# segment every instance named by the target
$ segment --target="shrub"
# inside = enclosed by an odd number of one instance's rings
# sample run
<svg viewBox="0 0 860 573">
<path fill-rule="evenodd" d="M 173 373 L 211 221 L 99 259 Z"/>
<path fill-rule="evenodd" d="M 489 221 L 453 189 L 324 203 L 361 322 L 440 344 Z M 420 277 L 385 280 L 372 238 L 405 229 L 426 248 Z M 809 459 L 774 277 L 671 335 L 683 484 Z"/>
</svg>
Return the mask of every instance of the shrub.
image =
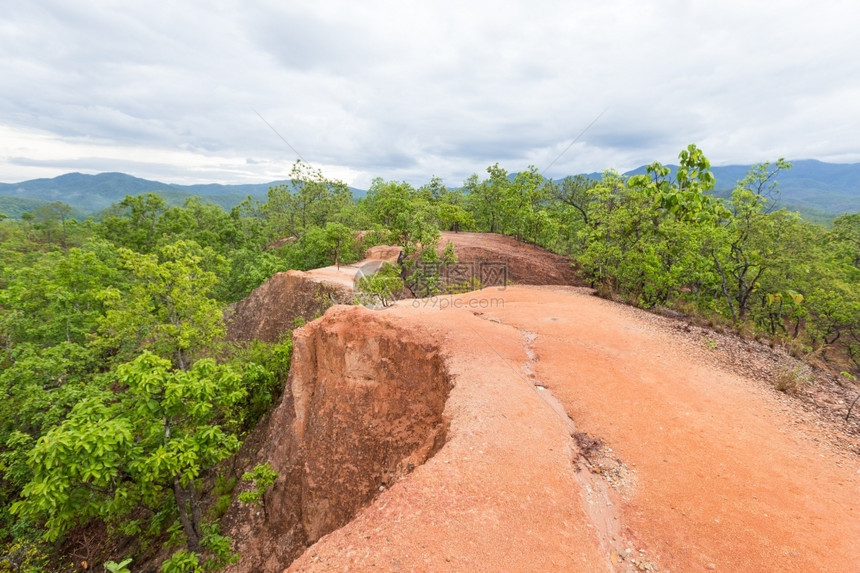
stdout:
<svg viewBox="0 0 860 573">
<path fill-rule="evenodd" d="M 775 383 L 776 389 L 787 394 L 797 394 L 813 382 L 814 376 L 811 367 L 805 364 L 794 367 L 784 366 L 777 372 Z"/>
</svg>

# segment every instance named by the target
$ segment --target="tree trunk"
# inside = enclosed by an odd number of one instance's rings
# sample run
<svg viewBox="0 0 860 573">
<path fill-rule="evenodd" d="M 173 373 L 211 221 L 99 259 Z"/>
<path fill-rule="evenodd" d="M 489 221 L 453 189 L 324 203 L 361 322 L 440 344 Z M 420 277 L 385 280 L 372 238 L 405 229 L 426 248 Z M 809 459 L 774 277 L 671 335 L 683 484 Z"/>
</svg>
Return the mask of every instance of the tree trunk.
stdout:
<svg viewBox="0 0 860 573">
<path fill-rule="evenodd" d="M 736 318 L 736 315 L 732 297 L 727 288 L 727 278 L 723 268 L 718 259 L 715 253 L 711 255 L 715 263 L 715 266 L 721 278 L 721 288 L 730 310 L 732 321 L 734 322 Z"/>
<path fill-rule="evenodd" d="M 180 519 L 187 541 L 187 547 L 189 551 L 196 553 L 200 553 L 200 540 L 202 536 L 200 524 L 201 518 L 199 506 L 197 502 L 193 483 L 189 483 L 187 487 L 182 487 L 178 476 L 174 476 L 173 484 L 175 500 L 178 506 Z"/>
</svg>

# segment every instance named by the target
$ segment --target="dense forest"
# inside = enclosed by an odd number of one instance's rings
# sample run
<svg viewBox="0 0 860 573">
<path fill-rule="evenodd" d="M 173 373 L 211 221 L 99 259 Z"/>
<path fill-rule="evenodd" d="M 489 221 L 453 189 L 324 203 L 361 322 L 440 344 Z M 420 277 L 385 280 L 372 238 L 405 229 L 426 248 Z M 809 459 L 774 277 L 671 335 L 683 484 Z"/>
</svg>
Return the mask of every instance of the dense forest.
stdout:
<svg viewBox="0 0 860 573">
<path fill-rule="evenodd" d="M 779 174 L 791 166 L 783 160 L 754 167 L 725 200 L 713 196 L 715 181 L 704 153 L 693 145 L 681 152 L 675 173 L 655 162 L 642 174 L 626 177 L 608 170 L 598 180 L 580 176 L 553 183 L 532 167 L 511 177 L 498 163 L 454 189 L 435 178 L 419 189 L 403 182 L 375 179 L 365 198 L 355 201 L 349 188 L 300 162 L 294 166 L 291 185 L 271 187 L 265 201 L 249 198 L 229 211 L 195 197 L 173 207 L 157 194 L 129 196 L 97 216 L 78 221 L 63 202 L 48 203 L 15 219 L 0 216 L 0 526 L 0 570 L 42 571 L 72 569 L 88 559 L 109 559 L 109 571 L 127 571 L 130 561 L 153 556 L 162 545 L 174 549 L 162 572 L 214 570 L 237 558 L 217 526 L 237 486 L 223 466 L 279 395 L 292 353 L 289 333 L 277 344 L 225 342 L 224 310 L 278 271 L 357 261 L 368 246 L 400 244 L 411 260 L 435 261 L 440 229 L 502 233 L 569 256 L 582 277 L 601 294 L 649 309 L 670 309 L 782 345 L 801 357 L 813 354 L 853 377 L 860 373 L 860 213 L 841 215 L 828 229 L 774 205 Z M 101 546 L 121 548 L 121 554 L 89 556 L 82 549 L 88 536 L 112 541 Z M 263 489 L 273 478 L 263 465 L 244 477 Z"/>
</svg>

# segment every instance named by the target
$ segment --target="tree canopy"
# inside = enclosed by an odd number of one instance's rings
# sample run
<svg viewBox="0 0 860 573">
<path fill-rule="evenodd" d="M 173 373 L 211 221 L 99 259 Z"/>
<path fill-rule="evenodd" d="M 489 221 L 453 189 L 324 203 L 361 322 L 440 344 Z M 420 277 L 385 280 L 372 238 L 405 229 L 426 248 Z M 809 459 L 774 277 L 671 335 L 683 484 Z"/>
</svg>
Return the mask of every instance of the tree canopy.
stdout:
<svg viewBox="0 0 860 573">
<path fill-rule="evenodd" d="M 579 176 L 550 181 L 532 166 L 512 174 L 496 163 L 452 188 L 436 177 L 418 189 L 406 182 L 375 179 L 365 197 L 355 201 L 348 186 L 299 161 L 294 166 L 291 183 L 271 188 L 264 202 L 249 198 L 228 212 L 195 196 L 172 208 L 155 193 L 126 197 L 98 216 L 80 221 L 66 204 L 44 203 L 16 218 L 0 216 L 0 507 L 0 540 L 6 553 L 26 549 L 29 570 L 47 570 L 53 550 L 88 524 L 100 522 L 109 535 L 137 539 L 131 557 L 147 543 L 179 538 L 185 546 L 165 567 L 169 570 L 195 570 L 212 554 L 210 568 L 229 560 L 229 544 L 217 534 L 217 520 L 202 511 L 204 484 L 217 479 L 224 462 L 276 400 L 287 374 L 291 348 L 289 338 L 278 344 L 225 344 L 224 310 L 278 271 L 347 264 L 359 260 L 367 247 L 382 243 L 401 245 L 401 260 L 362 280 L 359 291 L 374 305 L 385 306 L 408 289 L 415 296 L 433 295 L 444 288 L 432 269 L 455 259 L 452 248 L 438 253 L 441 230 L 501 233 L 569 256 L 579 275 L 601 293 L 645 308 L 670 308 L 759 333 L 804 354 L 813 352 L 852 374 L 860 374 L 860 213 L 841 215 L 828 229 L 776 206 L 779 175 L 792 167 L 784 160 L 756 165 L 725 199 L 714 196 L 715 178 L 704 152 L 692 144 L 680 152 L 677 171 L 655 162 L 641 175 L 624 177 L 609 169 L 597 180 Z M 272 479 L 270 472 L 254 476 L 261 488 Z"/>
</svg>

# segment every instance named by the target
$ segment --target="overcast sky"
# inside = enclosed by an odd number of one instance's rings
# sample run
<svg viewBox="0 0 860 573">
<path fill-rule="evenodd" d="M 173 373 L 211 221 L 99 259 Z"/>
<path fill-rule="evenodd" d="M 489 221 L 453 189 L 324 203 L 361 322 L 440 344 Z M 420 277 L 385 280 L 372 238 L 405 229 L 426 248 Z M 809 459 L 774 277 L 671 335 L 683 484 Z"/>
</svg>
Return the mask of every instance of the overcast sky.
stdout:
<svg viewBox="0 0 860 573">
<path fill-rule="evenodd" d="M 367 187 L 374 176 L 425 184 L 434 174 L 453 187 L 496 162 L 513 173 L 532 164 L 551 177 L 615 168 L 624 171 L 655 160 L 670 164 L 687 144 L 696 143 L 716 165 L 810 158 L 836 162 L 860 162 L 860 5 L 854 2 L 724 0 L 708 2 L 641 0 L 483 2 L 275 1 L 176 2 L 4 0 L 0 20 L 0 181 L 8 183 L 71 172 L 118 171 L 167 182 L 263 182 L 286 177 L 296 156 L 357 187 Z"/>
</svg>

